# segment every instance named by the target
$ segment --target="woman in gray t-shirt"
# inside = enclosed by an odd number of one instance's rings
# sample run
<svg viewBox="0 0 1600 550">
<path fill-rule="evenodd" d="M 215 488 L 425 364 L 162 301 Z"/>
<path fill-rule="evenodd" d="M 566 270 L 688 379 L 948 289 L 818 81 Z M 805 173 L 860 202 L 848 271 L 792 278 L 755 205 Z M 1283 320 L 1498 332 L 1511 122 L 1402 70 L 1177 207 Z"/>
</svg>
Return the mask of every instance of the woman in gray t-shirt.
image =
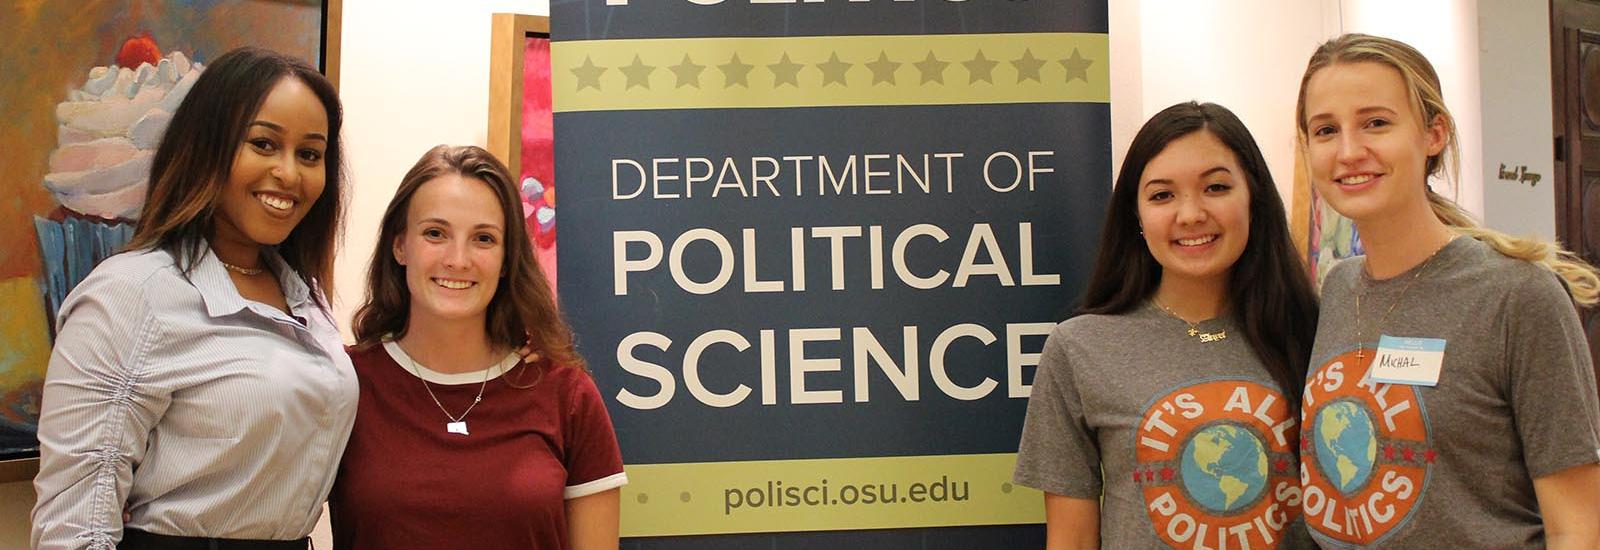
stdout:
<svg viewBox="0 0 1600 550">
<path fill-rule="evenodd" d="M 1593 305 L 1599 283 L 1592 267 L 1573 260 L 1555 245 L 1511 237 L 1481 228 L 1454 203 L 1429 189 L 1426 182 L 1453 162 L 1458 141 L 1433 68 L 1417 50 L 1391 39 L 1351 34 L 1330 40 L 1313 54 L 1301 86 L 1297 119 L 1312 181 L 1331 207 L 1354 221 L 1368 254 L 1333 266 L 1323 286 L 1324 305 L 1305 391 L 1301 448 L 1305 521 L 1320 544 L 1332 548 L 1600 548 L 1600 410 L 1590 352 L 1572 301 Z"/>
<path fill-rule="evenodd" d="M 1062 323 L 1047 340 L 1034 383 L 1018 457 L 1015 482 L 1045 491 L 1049 548 L 1302 548 L 1311 546 L 1300 518 L 1298 399 L 1317 316 L 1315 296 L 1290 241 L 1283 205 L 1256 143 L 1240 121 L 1222 106 L 1189 102 L 1169 107 L 1150 119 L 1133 140 L 1116 183 L 1104 223 L 1098 257 L 1079 316 Z"/>
</svg>

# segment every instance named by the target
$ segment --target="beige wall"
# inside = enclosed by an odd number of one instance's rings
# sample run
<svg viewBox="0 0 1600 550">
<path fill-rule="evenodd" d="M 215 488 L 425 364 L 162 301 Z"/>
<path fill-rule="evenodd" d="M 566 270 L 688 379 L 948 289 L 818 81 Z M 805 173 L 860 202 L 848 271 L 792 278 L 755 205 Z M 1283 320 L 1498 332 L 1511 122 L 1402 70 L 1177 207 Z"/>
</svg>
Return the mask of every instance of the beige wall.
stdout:
<svg viewBox="0 0 1600 550">
<path fill-rule="evenodd" d="M 27 548 L 29 535 L 29 514 L 35 499 L 30 482 L 0 483 L 0 550 L 19 550 Z"/>
<path fill-rule="evenodd" d="M 1142 121 L 1168 105 L 1189 100 L 1211 101 L 1232 109 L 1254 134 L 1276 182 L 1287 201 L 1293 186 L 1295 124 L 1294 114 L 1299 82 L 1308 57 L 1321 42 L 1344 32 L 1361 32 L 1392 37 L 1408 42 L 1428 56 L 1440 74 L 1450 109 L 1457 114 L 1462 147 L 1460 186 L 1456 199 L 1468 210 L 1484 216 L 1483 141 L 1479 84 L 1479 4 L 1522 4 L 1516 0 L 1312 0 L 1218 0 L 1203 2 L 1184 0 L 1143 0 L 1135 3 L 1112 2 L 1112 77 L 1114 166 L 1119 167 L 1122 155 Z M 1532 78 L 1545 80 L 1545 101 L 1548 105 L 1548 64 L 1525 64 Z M 1517 46 L 1517 54 L 1498 52 L 1500 56 L 1525 55 L 1522 49 L 1548 46 L 1537 43 Z M 1521 215 L 1552 216 L 1553 209 Z M 1500 28 L 1500 19 L 1485 19 L 1483 23 Z"/>
</svg>

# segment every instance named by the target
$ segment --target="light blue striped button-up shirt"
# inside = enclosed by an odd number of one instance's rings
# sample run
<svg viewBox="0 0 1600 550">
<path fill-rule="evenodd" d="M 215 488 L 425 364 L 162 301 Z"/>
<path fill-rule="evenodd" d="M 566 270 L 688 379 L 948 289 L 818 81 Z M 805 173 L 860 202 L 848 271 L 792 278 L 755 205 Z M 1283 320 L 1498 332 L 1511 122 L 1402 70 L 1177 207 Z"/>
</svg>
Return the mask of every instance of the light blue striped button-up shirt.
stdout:
<svg viewBox="0 0 1600 550">
<path fill-rule="evenodd" d="M 293 315 L 241 297 L 219 260 L 204 246 L 204 254 L 187 277 L 177 268 L 173 256 L 160 250 L 122 253 L 102 262 L 66 299 L 59 314 L 57 339 L 48 368 L 39 431 L 41 461 L 31 535 L 35 549 L 114 548 L 122 533 L 124 508 L 132 516 L 125 526 L 159 534 L 250 539 L 295 539 L 311 533 L 329 492 L 353 422 L 359 388 L 332 316 L 280 257 L 269 257 Z"/>
</svg>

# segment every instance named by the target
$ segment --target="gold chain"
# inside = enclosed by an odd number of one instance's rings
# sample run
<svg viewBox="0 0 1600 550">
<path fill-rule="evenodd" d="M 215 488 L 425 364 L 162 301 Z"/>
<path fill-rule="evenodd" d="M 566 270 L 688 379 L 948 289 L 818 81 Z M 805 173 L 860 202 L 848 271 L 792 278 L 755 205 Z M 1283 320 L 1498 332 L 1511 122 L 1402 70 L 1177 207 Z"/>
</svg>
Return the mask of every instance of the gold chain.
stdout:
<svg viewBox="0 0 1600 550">
<path fill-rule="evenodd" d="M 245 276 L 254 276 L 263 273 L 265 269 L 264 267 L 248 268 L 238 266 L 219 260 L 219 262 L 227 269 Z"/>
<path fill-rule="evenodd" d="M 1432 253 L 1428 257 L 1417 270 L 1393 302 L 1372 328 L 1380 332 L 1383 324 L 1408 292 L 1430 265 L 1433 259 L 1437 257 L 1440 252 L 1454 240 L 1454 236 Z M 1368 287 L 1356 295 L 1355 306 L 1355 317 L 1354 321 L 1357 344 L 1357 357 L 1358 363 L 1364 359 L 1364 339 L 1361 327 L 1361 302 L 1364 295 L 1371 290 L 1371 285 L 1367 285 Z M 1362 277 L 1367 277 L 1363 269 Z"/>
<path fill-rule="evenodd" d="M 1205 333 L 1200 331 L 1198 327 L 1198 323 L 1191 322 L 1183 318 L 1162 303 L 1154 295 L 1153 294 L 1150 299 L 1155 305 L 1169 316 L 1182 322 L 1188 326 L 1187 332 L 1188 336 L 1197 338 L 1203 343 L 1209 343 L 1227 339 L 1227 333 L 1225 329 L 1214 333 Z"/>
</svg>

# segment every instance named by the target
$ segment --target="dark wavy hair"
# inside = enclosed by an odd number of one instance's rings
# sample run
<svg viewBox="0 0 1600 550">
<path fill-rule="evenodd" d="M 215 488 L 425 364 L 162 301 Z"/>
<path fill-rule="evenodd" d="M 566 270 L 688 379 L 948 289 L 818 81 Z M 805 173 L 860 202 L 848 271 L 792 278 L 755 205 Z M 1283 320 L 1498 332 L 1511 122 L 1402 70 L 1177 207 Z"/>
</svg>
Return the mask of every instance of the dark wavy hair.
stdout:
<svg viewBox="0 0 1600 550">
<path fill-rule="evenodd" d="M 1232 268 L 1227 291 L 1228 303 L 1252 348 L 1291 401 L 1299 402 L 1317 323 L 1318 305 L 1306 268 L 1292 244 L 1285 209 L 1256 142 L 1241 121 L 1229 110 L 1217 104 L 1189 102 L 1167 107 L 1147 121 L 1134 138 L 1125 157 L 1108 204 L 1097 257 L 1080 313 L 1121 314 L 1138 306 L 1155 292 L 1161 278 L 1161 266 L 1153 257 L 1139 231 L 1137 208 L 1138 189 L 1146 166 L 1173 141 L 1202 130 L 1211 133 L 1233 152 L 1243 170 L 1249 192 L 1250 232 L 1244 249 Z"/>
<path fill-rule="evenodd" d="M 334 257 L 340 237 L 345 205 L 341 140 L 342 110 L 334 86 L 317 70 L 301 60 L 266 49 L 244 47 L 222 54 L 204 69 L 173 115 L 153 158 L 148 187 L 138 226 L 126 249 L 157 248 L 178 257 L 179 268 L 188 274 L 201 254 L 201 245 L 214 229 L 218 197 L 228 181 L 238 149 L 246 137 L 248 126 L 273 88 L 286 77 L 301 81 L 316 95 L 328 117 L 328 139 L 324 158 L 325 188 L 304 217 L 276 249 L 288 265 L 294 269 L 324 307 L 331 303 Z"/>
<path fill-rule="evenodd" d="M 405 269 L 395 258 L 393 244 L 406 229 L 410 203 L 423 184 L 452 174 L 483 182 L 493 191 L 504 215 L 504 276 L 488 306 L 485 329 L 491 342 L 513 349 L 530 342 L 535 351 L 557 364 L 584 368 L 584 363 L 574 350 L 571 333 L 556 304 L 553 290 L 540 268 L 524 225 L 525 216 L 520 196 L 508 169 L 489 152 L 479 147 L 439 145 L 426 152 L 406 174 L 384 214 L 376 247 L 369 270 L 365 301 L 355 313 L 353 331 L 359 348 L 371 347 L 387 338 L 399 339 L 407 333 L 411 298 L 405 277 Z"/>
</svg>

